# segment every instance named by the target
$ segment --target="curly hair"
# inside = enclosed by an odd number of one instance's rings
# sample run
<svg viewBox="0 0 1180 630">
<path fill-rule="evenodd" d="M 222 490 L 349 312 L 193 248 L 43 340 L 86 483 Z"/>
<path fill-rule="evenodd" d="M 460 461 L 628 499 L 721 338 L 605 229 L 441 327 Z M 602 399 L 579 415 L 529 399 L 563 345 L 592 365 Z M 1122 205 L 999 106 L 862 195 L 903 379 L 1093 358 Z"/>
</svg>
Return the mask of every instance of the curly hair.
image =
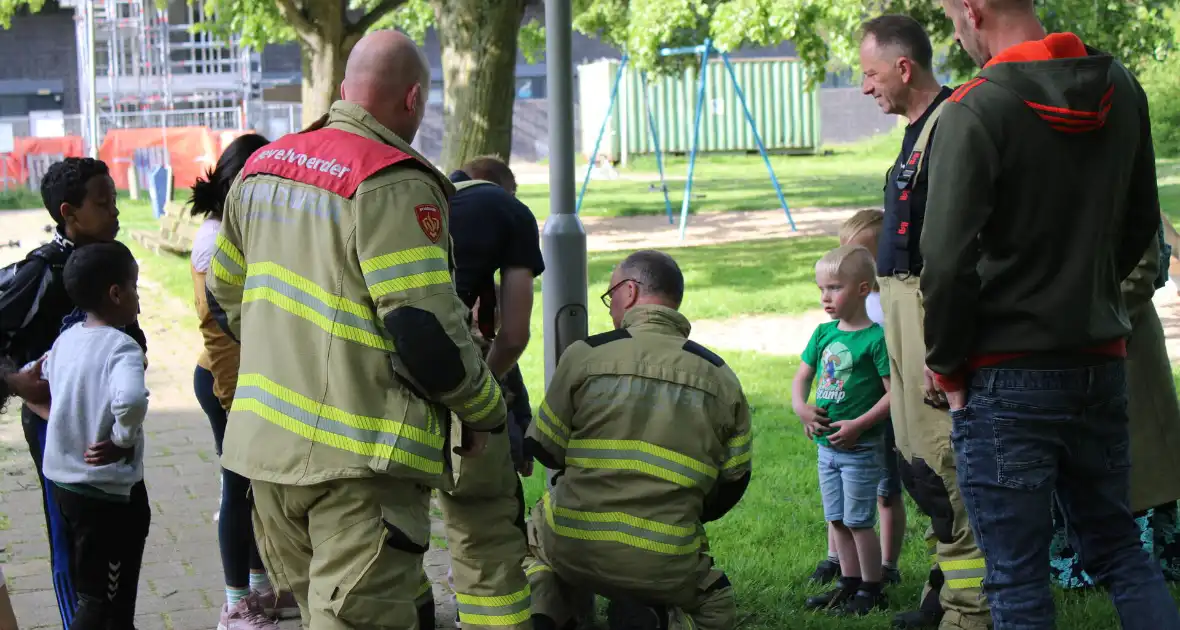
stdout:
<svg viewBox="0 0 1180 630">
<path fill-rule="evenodd" d="M 64 220 L 61 214 L 61 207 L 63 203 L 79 207 L 87 195 L 86 184 L 95 177 L 109 175 L 109 168 L 105 162 L 91 158 L 70 157 L 50 166 L 41 182 L 41 196 L 46 209 L 57 225 L 62 225 Z"/>
</svg>

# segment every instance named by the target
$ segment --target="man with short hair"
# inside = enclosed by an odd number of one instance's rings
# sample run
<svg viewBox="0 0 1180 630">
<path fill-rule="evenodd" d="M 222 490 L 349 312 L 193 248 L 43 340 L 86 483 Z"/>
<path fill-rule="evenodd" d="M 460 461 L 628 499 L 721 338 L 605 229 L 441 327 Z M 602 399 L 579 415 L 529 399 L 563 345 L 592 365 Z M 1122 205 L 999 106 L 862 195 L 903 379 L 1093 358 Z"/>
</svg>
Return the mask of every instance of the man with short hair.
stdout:
<svg viewBox="0 0 1180 630">
<path fill-rule="evenodd" d="M 926 361 L 950 404 L 959 477 L 974 533 L 987 559 L 986 588 L 997 630 L 1054 628 L 1054 601 L 1048 580 L 1053 501 L 1058 501 L 1087 572 L 1111 594 L 1124 629 L 1180 629 L 1180 614 L 1164 583 L 1159 565 L 1143 550 L 1128 501 L 1130 468 L 1125 357 L 1130 324 L 1120 286 L 1147 250 L 1159 226 L 1159 204 L 1147 99 L 1132 74 L 1108 54 L 1089 48 L 1073 33 L 1046 34 L 1031 0 L 941 0 L 959 43 L 983 71 L 948 98 L 935 135 L 927 220 L 920 244 L 926 263 L 920 284 L 925 303 Z"/>
<path fill-rule="evenodd" d="M 749 406 L 736 375 L 717 354 L 688 339 L 690 324 L 678 311 L 684 292 L 684 279 L 674 259 L 659 251 L 642 251 L 629 255 L 613 272 L 609 289 L 602 296 L 617 329 L 572 344 L 562 356 L 526 441 L 530 452 L 543 465 L 558 472 L 543 499 L 532 511 L 528 537 L 537 561 L 530 566 L 535 630 L 557 630 L 573 627 L 571 589 L 598 593 L 612 599 L 607 618 L 612 630 L 676 629 L 731 630 L 736 626 L 736 610 L 730 581 L 709 556 L 702 524 L 721 518 L 739 502 L 750 480 L 752 439 Z"/>
<path fill-rule="evenodd" d="M 864 24 L 860 55 L 864 77 L 862 90 L 873 97 L 885 113 L 901 116 L 908 121 L 900 153 L 885 182 L 885 220 L 878 247 L 877 268 L 892 377 L 891 414 L 897 449 L 900 453 L 899 472 L 904 485 L 924 514 L 932 519 L 926 541 L 936 562 L 932 569 L 918 609 L 895 616 L 894 628 L 986 629 L 991 624 L 988 605 L 980 590 L 986 564 L 974 541 L 956 477 L 954 456 L 946 414 L 927 398 L 925 386 L 925 349 L 919 281 L 925 265 L 919 247 L 926 211 L 927 177 L 930 165 L 938 159 L 929 152 L 929 138 L 951 89 L 940 86 L 932 71 L 932 43 L 919 23 L 905 15 L 883 15 Z"/>
<path fill-rule="evenodd" d="M 419 627 L 417 599 L 431 588 L 423 582 L 423 555 L 430 544 L 429 488 L 451 489 L 450 450 L 465 456 L 480 454 L 490 432 L 502 427 L 507 410 L 499 386 L 471 340 L 467 310 L 455 294 L 447 205 L 454 186 L 410 146 L 425 112 L 429 67 L 422 52 L 405 34 L 379 30 L 362 37 L 349 56 L 339 99 L 312 129 L 277 140 L 252 156 L 230 190 L 208 282 L 210 309 L 242 345 L 240 373 L 223 449 L 222 466 L 251 480 L 259 551 L 275 586 L 295 593 L 305 629 Z M 465 429 L 460 441 L 450 436 L 452 413 Z"/>
<path fill-rule="evenodd" d="M 503 385 L 509 408 L 507 430 L 490 434 L 486 451 L 478 459 L 455 460 L 455 489 L 438 495 L 446 526 L 451 563 L 451 586 L 456 598 L 459 625 L 466 630 L 502 629 L 529 630 L 529 588 L 521 563 L 527 552 L 523 487 L 516 473 L 531 474 L 531 459 L 523 456 L 523 436 L 532 415 L 517 361 L 529 342 L 535 278 L 544 270 L 536 218 L 528 207 L 515 198 L 515 178 L 506 163 L 492 156 L 474 159 L 449 176 L 457 188 L 450 205 L 450 225 L 455 251 L 455 281 L 457 293 L 464 306 L 475 311 L 473 336 L 496 379 Z"/>
</svg>

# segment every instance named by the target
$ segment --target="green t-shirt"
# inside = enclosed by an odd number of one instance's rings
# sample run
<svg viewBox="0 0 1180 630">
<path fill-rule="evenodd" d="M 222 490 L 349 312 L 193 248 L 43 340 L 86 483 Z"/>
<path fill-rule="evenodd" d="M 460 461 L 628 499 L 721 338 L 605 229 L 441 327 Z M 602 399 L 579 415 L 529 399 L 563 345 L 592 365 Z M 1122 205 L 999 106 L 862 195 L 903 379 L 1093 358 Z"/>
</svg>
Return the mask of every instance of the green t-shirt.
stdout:
<svg viewBox="0 0 1180 630">
<path fill-rule="evenodd" d="M 856 331 L 843 331 L 838 328 L 839 321 L 833 321 L 817 327 L 801 357 L 803 362 L 815 369 L 817 373 L 816 406 L 827 411 L 833 431 L 837 430 L 840 421 L 856 419 L 876 405 L 886 393 L 882 378 L 890 375 L 890 368 L 883 328 L 875 323 L 864 329 Z M 880 435 L 884 430 L 884 423 L 878 423 L 864 432 L 858 442 Z M 815 442 L 830 447 L 826 436 L 817 436 Z"/>
</svg>

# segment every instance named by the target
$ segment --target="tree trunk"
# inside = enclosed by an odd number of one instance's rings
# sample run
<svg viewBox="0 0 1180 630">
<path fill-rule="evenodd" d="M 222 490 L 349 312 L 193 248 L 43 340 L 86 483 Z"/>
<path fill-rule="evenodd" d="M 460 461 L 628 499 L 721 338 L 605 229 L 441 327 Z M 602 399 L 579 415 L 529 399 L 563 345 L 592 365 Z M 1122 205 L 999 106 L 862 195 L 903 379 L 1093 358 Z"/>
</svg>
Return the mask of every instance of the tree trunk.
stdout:
<svg viewBox="0 0 1180 630">
<path fill-rule="evenodd" d="M 443 153 L 440 166 L 446 171 L 455 170 L 473 157 L 496 154 L 505 160 L 510 158 L 515 94 L 515 67 L 517 59 L 518 37 L 524 10 L 525 0 L 432 0 L 442 51 L 444 90 Z"/>
<path fill-rule="evenodd" d="M 348 56 L 363 34 L 355 31 L 346 20 L 347 0 L 305 0 L 300 15 L 287 18 L 296 28 L 301 51 L 302 65 L 302 123 L 305 128 L 327 113 L 333 102 L 339 98 L 339 90 Z"/>
</svg>

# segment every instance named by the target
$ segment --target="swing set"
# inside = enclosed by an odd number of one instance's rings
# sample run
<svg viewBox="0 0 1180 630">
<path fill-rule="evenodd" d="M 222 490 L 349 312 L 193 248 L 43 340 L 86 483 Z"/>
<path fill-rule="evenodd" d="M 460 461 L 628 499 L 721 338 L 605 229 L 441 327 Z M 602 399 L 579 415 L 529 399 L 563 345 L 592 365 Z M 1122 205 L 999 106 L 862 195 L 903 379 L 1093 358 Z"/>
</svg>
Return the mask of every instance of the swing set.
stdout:
<svg viewBox="0 0 1180 630">
<path fill-rule="evenodd" d="M 712 54 L 718 55 L 725 66 L 781 205 L 792 230 L 797 230 L 779 181 L 776 176 L 728 54 L 715 48 L 709 38 L 702 45 L 686 47 L 660 49 L 660 57 L 697 54 L 701 57 L 691 145 L 684 195 L 681 206 L 679 228 L 679 238 L 683 241 L 685 237 L 699 140 L 706 88 L 708 60 Z M 618 98 L 619 87 L 630 58 L 624 53 L 614 79 L 609 103 L 602 125 L 599 131 L 576 205 L 574 213 L 579 213 L 605 133 Z M 645 108 L 669 224 L 675 224 L 672 206 L 669 198 L 658 134 L 652 108 L 646 72 L 641 72 Z"/>
</svg>

